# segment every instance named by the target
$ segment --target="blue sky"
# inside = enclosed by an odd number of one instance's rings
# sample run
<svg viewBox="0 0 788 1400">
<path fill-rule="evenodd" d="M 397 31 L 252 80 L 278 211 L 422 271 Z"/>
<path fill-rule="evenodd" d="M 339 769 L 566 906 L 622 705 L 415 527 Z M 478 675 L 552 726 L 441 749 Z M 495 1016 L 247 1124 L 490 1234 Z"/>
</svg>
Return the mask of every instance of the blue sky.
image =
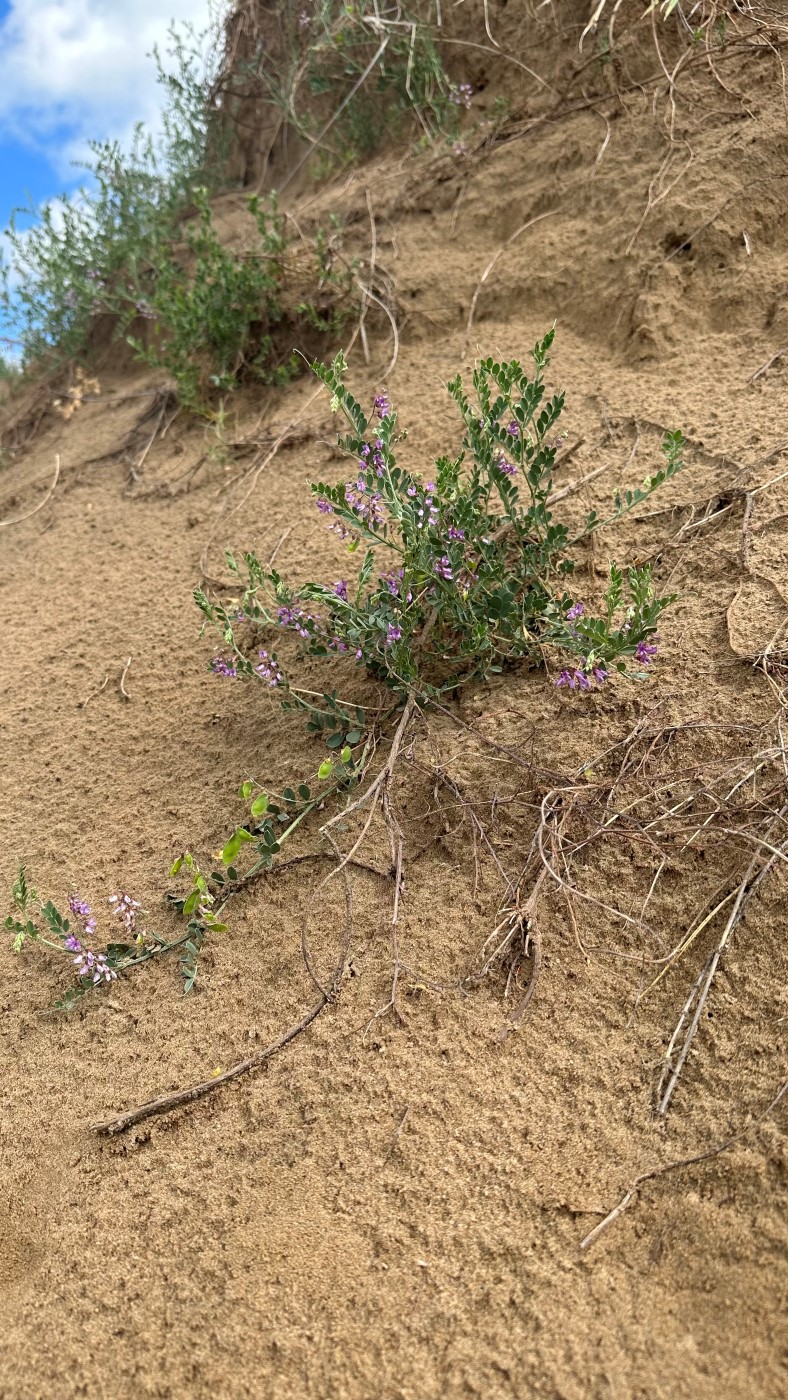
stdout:
<svg viewBox="0 0 788 1400">
<path fill-rule="evenodd" d="M 155 128 L 161 101 L 153 61 L 147 57 L 155 43 L 165 49 L 170 20 L 189 21 L 202 31 L 223 7 L 222 0 L 89 0 L 0 0 L 0 231 L 6 228 L 13 207 L 27 204 L 28 195 L 37 203 L 77 189 L 85 178 L 70 163 L 85 152 L 88 139 L 128 138 L 138 120 Z"/>
</svg>

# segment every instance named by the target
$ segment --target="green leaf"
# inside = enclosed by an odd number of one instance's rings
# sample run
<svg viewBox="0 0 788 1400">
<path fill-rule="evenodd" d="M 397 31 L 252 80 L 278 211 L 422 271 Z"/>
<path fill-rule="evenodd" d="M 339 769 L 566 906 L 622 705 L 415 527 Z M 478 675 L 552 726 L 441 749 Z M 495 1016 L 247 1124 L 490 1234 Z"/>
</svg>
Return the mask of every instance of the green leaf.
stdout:
<svg viewBox="0 0 788 1400">
<path fill-rule="evenodd" d="M 305 783 L 298 786 L 298 793 L 304 802 L 309 802 L 311 794 L 310 789 Z"/>
<path fill-rule="evenodd" d="M 230 866 L 237 857 L 240 851 L 241 843 L 241 837 L 238 831 L 227 842 L 221 853 L 221 857 L 222 863 L 226 866 Z"/>
<path fill-rule="evenodd" d="M 326 742 L 328 748 L 333 750 L 341 747 L 344 742 L 344 736 L 341 730 L 333 733 L 328 737 Z"/>
</svg>

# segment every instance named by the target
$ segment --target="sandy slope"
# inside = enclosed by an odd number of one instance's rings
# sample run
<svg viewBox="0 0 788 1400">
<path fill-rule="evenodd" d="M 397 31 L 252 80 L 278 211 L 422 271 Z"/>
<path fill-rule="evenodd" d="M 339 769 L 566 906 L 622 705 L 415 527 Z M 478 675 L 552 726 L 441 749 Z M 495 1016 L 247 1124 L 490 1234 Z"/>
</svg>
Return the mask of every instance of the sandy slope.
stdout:
<svg viewBox="0 0 788 1400">
<path fill-rule="evenodd" d="M 339 1003 L 263 1072 L 185 1113 L 101 1142 L 88 1128 L 114 1111 L 227 1066 L 270 1039 L 310 1003 L 298 938 L 318 873 L 299 865 L 237 900 L 228 934 L 210 941 L 197 994 L 182 999 L 174 966 L 155 965 L 61 1019 L 41 1014 L 63 987 L 62 970 L 47 958 L 1 948 L 3 1066 L 0 1124 L 0 1395 L 5 1400 L 150 1397 L 399 1398 L 541 1396 L 573 1400 L 777 1400 L 786 1387 L 780 1348 L 785 1287 L 784 1156 L 779 1112 L 724 1157 L 655 1183 L 586 1257 L 577 1246 L 636 1173 L 721 1140 L 769 1102 L 784 1075 L 786 875 L 775 868 L 751 905 L 716 987 L 666 1127 L 651 1115 L 658 1060 L 701 959 L 694 954 L 632 1015 L 643 972 L 631 955 L 671 947 L 693 906 L 723 878 L 732 858 L 722 850 L 671 866 L 651 914 L 653 941 L 578 903 L 580 948 L 558 893 L 543 906 L 544 968 L 527 1022 L 501 1047 L 501 984 L 465 996 L 413 988 L 403 999 L 404 1022 L 367 1023 L 388 994 L 387 894 L 377 877 L 354 873 L 354 950 Z M 788 481 L 755 496 L 743 551 L 741 503 L 705 530 L 678 537 L 687 504 L 721 499 L 742 470 L 776 451 L 751 479 L 762 483 L 784 470 L 788 360 L 748 387 L 749 375 L 786 341 L 785 119 L 778 86 L 759 60 L 735 68 L 752 110 L 698 76 L 692 165 L 625 254 L 665 142 L 644 98 L 604 107 L 612 136 L 597 166 L 604 125 L 588 110 L 466 160 L 388 162 L 296 204 L 305 231 L 330 208 L 349 220 L 348 249 L 367 255 L 367 186 L 378 218 L 379 260 L 396 282 L 403 345 L 388 387 L 411 433 L 405 449 L 420 469 L 457 440 L 442 381 L 458 367 L 471 294 L 493 251 L 535 212 L 558 212 L 511 244 L 479 299 L 470 349 L 522 355 L 555 315 L 560 319 L 552 377 L 567 390 L 569 443 L 585 438 L 564 472 L 569 481 L 606 462 L 610 469 L 567 506 L 575 519 L 656 464 L 660 424 L 689 435 L 688 471 L 653 504 L 670 510 L 606 531 L 577 581 L 590 597 L 606 559 L 657 556 L 657 575 L 680 595 L 663 628 L 662 660 L 646 688 L 616 683 L 586 699 L 557 693 L 540 672 L 507 676 L 465 697 L 459 717 L 534 763 L 530 776 L 443 716 L 416 730 L 403 762 L 399 800 L 409 839 L 403 938 L 410 960 L 447 982 L 467 964 L 493 924 L 500 883 L 485 865 L 476 890 L 470 837 L 423 769 L 436 761 L 480 803 L 504 867 L 517 871 L 530 845 L 536 802 L 551 774 L 572 772 L 651 714 L 664 723 L 769 724 L 777 704 L 767 680 L 739 658 L 767 644 L 786 609 Z M 283 784 L 316 764 L 301 724 L 256 691 L 211 677 L 190 594 L 223 487 L 255 459 L 247 450 L 189 473 L 211 442 L 180 417 L 153 447 L 137 482 L 117 453 L 149 405 L 150 378 L 104 368 L 101 397 L 64 425 L 51 411 L 0 477 L 3 519 L 33 506 L 59 451 L 63 482 L 41 512 L 2 533 L 1 874 L 9 882 L 17 856 L 60 903 L 75 885 L 98 906 L 119 885 L 142 897 L 154 928 L 176 928 L 162 901 L 166 866 L 185 844 L 207 858 L 236 820 L 235 788 L 247 774 Z M 224 544 L 280 550 L 277 563 L 293 577 L 339 578 L 347 560 L 308 504 L 305 479 L 341 474 L 327 404 L 319 399 L 259 479 L 243 511 L 219 529 L 209 566 L 219 572 Z M 606 844 L 580 867 L 582 887 L 637 913 L 654 872 L 651 852 Z M 303 407 L 313 387 L 304 381 L 279 396 L 239 395 L 237 436 L 273 436 Z M 682 738 L 661 761 L 693 767 L 758 749 L 753 734 L 722 729 Z M 312 909 L 311 936 L 320 967 L 330 967 L 342 926 L 340 896 Z M 352 366 L 360 397 L 378 386 L 357 353 Z M 238 199 L 222 202 L 229 235 L 242 236 Z M 388 357 L 384 322 L 373 331 L 373 361 Z M 688 250 L 662 260 L 708 219 Z M 117 686 L 127 656 L 129 703 Z"/>
</svg>

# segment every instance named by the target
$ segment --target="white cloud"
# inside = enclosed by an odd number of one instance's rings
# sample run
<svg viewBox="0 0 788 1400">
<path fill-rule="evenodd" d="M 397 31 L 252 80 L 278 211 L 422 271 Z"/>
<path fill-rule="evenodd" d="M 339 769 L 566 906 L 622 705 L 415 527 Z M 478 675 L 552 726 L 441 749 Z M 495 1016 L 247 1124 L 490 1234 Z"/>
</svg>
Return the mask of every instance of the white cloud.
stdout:
<svg viewBox="0 0 788 1400">
<path fill-rule="evenodd" d="M 70 158 L 90 139 L 125 138 L 139 119 L 155 128 L 161 101 L 154 63 L 148 55 L 156 44 L 165 49 L 170 20 L 191 22 L 198 31 L 204 30 L 222 7 L 207 0 L 97 0 L 12 0 L 10 11 L 0 27 L 0 134 L 41 147 L 64 172 Z"/>
</svg>

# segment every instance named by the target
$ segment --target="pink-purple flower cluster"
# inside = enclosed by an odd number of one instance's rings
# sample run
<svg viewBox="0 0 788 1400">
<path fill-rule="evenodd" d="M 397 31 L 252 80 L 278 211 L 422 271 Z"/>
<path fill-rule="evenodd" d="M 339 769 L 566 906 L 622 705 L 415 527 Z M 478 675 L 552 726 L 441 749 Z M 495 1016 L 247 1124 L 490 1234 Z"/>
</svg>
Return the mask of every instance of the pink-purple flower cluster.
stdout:
<svg viewBox="0 0 788 1400">
<path fill-rule="evenodd" d="M 346 482 L 345 493 L 345 498 L 349 507 L 357 512 L 359 516 L 369 524 L 380 523 L 384 517 L 384 509 L 380 493 L 368 490 L 366 482 L 363 476 L 359 475 L 356 481 Z"/>
<path fill-rule="evenodd" d="M 260 663 L 254 667 L 255 673 L 273 689 L 283 682 L 283 677 L 277 663 L 264 649 L 259 649 Z"/>
<path fill-rule="evenodd" d="M 380 479 L 385 473 L 385 459 L 383 453 L 383 439 L 377 438 L 374 443 L 374 448 L 366 442 L 361 449 L 359 465 L 363 471 L 373 467 L 376 475 Z"/>
<path fill-rule="evenodd" d="M 68 899 L 68 907 L 73 916 L 79 920 L 86 935 L 90 937 L 96 932 L 96 921 L 89 904 L 75 892 Z"/>
<path fill-rule="evenodd" d="M 416 526 L 420 529 L 426 525 L 431 528 L 438 523 L 438 511 L 433 499 L 436 486 L 434 482 L 426 482 L 424 502 L 416 508 Z M 411 497 L 417 497 L 416 487 L 407 487 L 407 495 Z"/>
<path fill-rule="evenodd" d="M 645 640 L 641 640 L 636 647 L 635 658 L 638 663 L 644 666 L 648 666 L 651 662 L 657 653 L 658 649 L 657 645 L 648 644 Z M 655 642 L 659 639 L 655 636 L 654 640 Z"/>
<path fill-rule="evenodd" d="M 506 475 L 512 477 L 517 474 L 517 466 L 509 462 L 502 452 L 496 455 L 495 464 L 500 471 Z"/>
<path fill-rule="evenodd" d="M 449 95 L 449 99 L 453 104 L 470 108 L 474 90 L 471 84 L 464 82 L 457 85 L 452 85 Z"/>
<path fill-rule="evenodd" d="M 277 621 L 281 627 L 293 627 L 301 638 L 308 638 L 310 633 L 306 623 L 315 621 L 313 617 L 305 613 L 295 602 L 289 605 L 282 605 L 277 611 Z"/>
<path fill-rule="evenodd" d="M 333 586 L 333 592 L 341 601 L 346 602 L 348 601 L 347 583 L 346 580 L 338 580 Z"/>
<path fill-rule="evenodd" d="M 231 678 L 237 677 L 237 669 L 233 658 L 225 658 L 220 655 L 213 658 L 210 664 L 210 669 L 213 674 Z"/>
<path fill-rule="evenodd" d="M 382 391 L 374 398 L 374 411 L 381 420 L 387 417 L 391 410 L 390 402 L 384 390 Z"/>
<path fill-rule="evenodd" d="M 117 979 L 117 972 L 108 965 L 106 954 L 96 953 L 89 949 L 81 948 L 79 954 L 73 960 L 78 976 L 90 978 L 95 986 L 102 981 L 109 983 Z"/>
<path fill-rule="evenodd" d="M 123 922 L 126 934 L 130 937 L 136 937 L 136 927 L 137 913 L 141 907 L 140 903 L 132 898 L 127 892 L 119 892 L 109 897 L 108 902 L 112 907 L 111 912 Z"/>
<path fill-rule="evenodd" d="M 108 964 L 106 954 L 95 952 L 89 948 L 73 933 L 68 933 L 63 942 L 64 948 L 75 955 L 73 959 L 77 974 L 81 978 L 88 977 L 95 985 L 103 980 L 108 983 L 116 979 L 117 974 Z M 68 906 L 71 912 L 82 924 L 85 934 L 89 937 L 96 931 L 96 921 L 87 902 L 74 893 L 68 900 Z"/>
<path fill-rule="evenodd" d="M 567 613 L 567 620 L 573 621 L 581 617 L 584 612 L 584 605 L 578 601 L 570 607 Z"/>
<path fill-rule="evenodd" d="M 573 690 L 577 688 L 587 691 L 591 688 L 591 678 L 600 686 L 608 677 L 608 672 L 603 666 L 592 667 L 590 674 L 580 669 L 564 669 L 559 675 L 555 683 L 558 688 L 565 687 Z"/>
<path fill-rule="evenodd" d="M 435 572 L 441 578 L 447 581 L 453 581 L 453 574 L 452 563 L 448 556 L 444 555 L 435 563 Z"/>
</svg>

